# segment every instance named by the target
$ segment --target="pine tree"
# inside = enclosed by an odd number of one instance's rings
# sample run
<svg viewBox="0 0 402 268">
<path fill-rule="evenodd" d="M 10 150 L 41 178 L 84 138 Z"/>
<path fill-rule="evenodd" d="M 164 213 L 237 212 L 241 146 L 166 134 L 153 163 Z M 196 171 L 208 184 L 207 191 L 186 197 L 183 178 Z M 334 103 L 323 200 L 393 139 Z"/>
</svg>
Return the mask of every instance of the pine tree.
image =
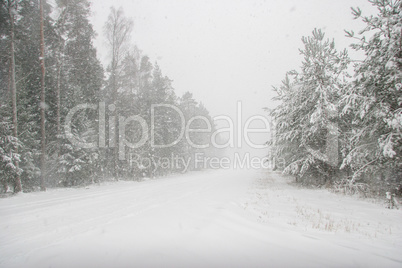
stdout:
<svg viewBox="0 0 402 268">
<path fill-rule="evenodd" d="M 320 30 L 314 30 L 312 37 L 302 37 L 304 49 L 299 51 L 304 57 L 301 73 L 295 71 L 289 72 L 281 87 L 276 89 L 278 95 L 275 99 L 281 102 L 279 106 L 272 111 L 271 115 L 275 122 L 276 130 L 274 148 L 276 157 L 285 158 L 287 167 L 283 171 L 302 178 L 306 172 L 329 179 L 333 177 L 338 168 L 338 140 L 339 130 L 337 126 L 339 121 L 338 110 L 340 94 L 346 85 L 344 78 L 348 77 L 346 70 L 349 61 L 346 50 L 339 53 L 335 50 L 334 41 L 324 40 L 324 33 Z"/>
<path fill-rule="evenodd" d="M 15 144 L 14 148 L 8 148 L 13 151 L 11 154 L 18 156 L 18 128 L 17 105 L 17 91 L 15 74 L 16 70 L 15 63 L 15 15 L 18 11 L 18 1 L 12 1 L 10 0 L 3 3 L 5 9 L 7 10 L 9 18 L 9 43 L 10 41 L 9 50 L 9 76 L 9 86 L 10 91 L 9 93 L 11 97 L 12 117 L 13 133 L 12 133 Z M 12 157 L 11 160 L 16 171 L 15 174 L 14 185 L 15 183 L 14 191 L 18 192 L 22 191 L 21 181 L 20 177 L 19 166 L 19 158 Z"/>
<path fill-rule="evenodd" d="M 18 98 L 19 121 L 18 119 L 19 128 L 24 130 L 19 135 L 21 142 L 21 161 L 20 165 L 22 170 L 21 178 L 23 182 L 24 191 L 30 191 L 40 185 L 40 163 L 41 147 L 40 142 L 41 138 L 40 129 L 40 111 L 41 107 L 40 98 L 41 85 L 40 46 L 40 9 L 39 1 L 21 1 L 19 7 L 19 15 L 16 24 L 16 62 L 19 91 Z M 50 44 L 48 37 L 52 38 L 51 29 L 50 6 L 45 3 L 44 8 L 44 33 L 46 40 L 46 44 Z M 52 72 L 46 72 L 46 84 L 50 85 Z M 51 100 L 51 91 L 47 91 L 47 100 Z M 52 49 L 48 46 L 45 50 L 49 53 Z M 51 58 L 48 54 L 45 60 L 49 61 Z M 45 109 L 49 116 L 50 109 Z M 44 107 L 48 108 L 49 101 Z M 46 119 L 50 119 L 48 115 Z"/>
<path fill-rule="evenodd" d="M 402 125 L 402 99 L 401 95 L 402 85 L 402 29 L 401 25 L 402 17 L 402 1 L 388 1 L 372 0 L 371 2 L 380 12 L 375 16 L 364 17 L 360 8 L 352 9 L 355 19 L 361 19 L 367 25 L 356 37 L 353 31 L 345 31 L 350 38 L 355 38 L 360 41 L 352 46 L 355 50 L 361 50 L 365 53 L 366 57 L 361 63 L 357 64 L 355 71 L 355 80 L 343 99 L 344 106 L 342 114 L 351 118 L 352 128 L 349 137 L 351 141 L 350 148 L 342 166 L 351 168 L 353 172 L 353 179 L 364 178 L 369 179 L 375 177 L 400 180 L 402 169 L 401 159 L 402 147 L 401 133 Z"/>
<path fill-rule="evenodd" d="M 57 121 L 62 120 L 64 121 L 67 114 L 74 106 L 81 104 L 97 104 L 100 100 L 100 94 L 103 84 L 103 69 L 96 55 L 96 51 L 92 42 L 95 37 L 95 33 L 92 26 L 89 21 L 90 9 L 90 3 L 86 0 L 63 1 L 59 0 L 58 5 L 60 15 L 56 24 L 56 28 L 59 36 L 58 40 L 56 69 L 55 71 L 57 78 L 57 87 L 60 92 L 57 111 L 60 109 Z M 99 148 L 86 149 L 75 146 L 68 141 L 63 133 L 58 138 L 60 143 L 60 151 L 56 150 L 54 159 L 58 159 L 54 166 L 57 167 L 54 172 L 58 173 L 60 183 L 67 185 L 92 182 L 95 175 L 100 175 L 101 160 Z M 97 112 L 90 110 L 84 110 L 77 113 L 72 124 L 74 128 L 73 133 L 75 137 L 83 142 L 98 142 Z"/>
</svg>

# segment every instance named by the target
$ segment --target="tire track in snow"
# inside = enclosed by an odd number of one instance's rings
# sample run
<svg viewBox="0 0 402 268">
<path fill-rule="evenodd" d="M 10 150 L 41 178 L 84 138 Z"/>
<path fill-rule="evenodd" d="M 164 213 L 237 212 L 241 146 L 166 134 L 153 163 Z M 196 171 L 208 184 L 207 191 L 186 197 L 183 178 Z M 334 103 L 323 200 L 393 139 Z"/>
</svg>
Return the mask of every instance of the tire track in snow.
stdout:
<svg viewBox="0 0 402 268">
<path fill-rule="evenodd" d="M 191 198 L 195 195 L 207 192 L 214 188 L 223 189 L 220 179 L 209 180 L 209 185 L 202 181 L 206 175 L 183 178 L 169 178 L 165 181 L 161 179 L 132 185 L 129 183 L 122 185 L 129 188 L 124 190 L 118 188 L 106 191 L 102 191 L 102 187 L 92 190 L 101 192 L 95 192 L 85 196 L 71 195 L 67 192 L 59 193 L 65 196 L 54 199 L 41 201 L 20 206 L 27 211 L 19 211 L 7 215 L 7 220 L 15 224 L 4 228 L 5 222 L 0 223 L 0 227 L 4 234 L 0 238 L 7 247 L 2 250 L 2 256 L 12 256 L 16 259 L 58 244 L 65 240 L 99 229 L 99 222 L 104 226 L 119 221 L 138 216 L 157 208 L 163 207 L 187 198 Z M 94 214 L 83 215 L 87 209 L 93 208 L 98 211 Z M 83 212 L 73 210 L 80 201 Z M 25 248 L 30 248 L 28 252 L 19 249 L 22 240 Z M 59 211 L 54 215 L 48 215 L 55 210 Z M 152 198 L 140 198 L 148 195 Z M 36 246 L 39 244 L 46 244 L 43 246 Z M 69 215 L 68 219 L 62 216 Z M 120 204 L 126 204 L 122 208 Z M 136 194 L 140 196 L 135 198 Z"/>
</svg>

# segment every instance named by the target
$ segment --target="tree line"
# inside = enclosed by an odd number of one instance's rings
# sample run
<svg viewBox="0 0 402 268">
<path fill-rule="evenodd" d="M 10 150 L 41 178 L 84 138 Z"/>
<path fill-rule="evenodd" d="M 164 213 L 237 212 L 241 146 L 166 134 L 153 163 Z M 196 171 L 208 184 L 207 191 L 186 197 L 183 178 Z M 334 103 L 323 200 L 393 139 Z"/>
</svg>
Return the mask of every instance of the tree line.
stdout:
<svg viewBox="0 0 402 268">
<path fill-rule="evenodd" d="M 0 179 L 5 191 L 29 191 L 54 186 L 71 186 L 92 183 L 97 181 L 122 178 L 135 179 L 164 175 L 181 170 L 173 166 L 163 169 L 155 167 L 155 162 L 140 166 L 120 159 L 130 159 L 134 154 L 137 158 L 158 159 L 172 157 L 188 158 L 199 152 L 210 154 L 214 153 L 212 149 L 191 147 L 182 140 L 174 142 L 179 135 L 182 127 L 182 118 L 172 109 L 162 107 L 151 114 L 151 105 L 164 104 L 177 107 L 187 121 L 194 116 L 203 116 L 214 126 L 208 110 L 188 92 L 181 96 L 177 96 L 169 78 L 163 74 L 159 66 L 130 42 L 133 23 L 131 19 L 126 17 L 121 9 L 112 8 L 104 26 L 110 61 L 105 70 L 98 59 L 93 42 L 96 34 L 89 20 L 91 3 L 87 0 L 56 0 L 53 6 L 43 0 L 2 0 L 0 7 L 0 95 Z M 154 147 L 149 139 L 139 148 L 125 148 L 121 152 L 118 145 L 124 136 L 126 143 L 136 143 L 145 129 L 136 121 L 125 125 L 124 133 L 120 133 L 125 119 L 133 116 L 141 117 L 150 127 L 147 132 L 153 131 L 155 144 L 173 144 L 168 147 Z M 210 134 L 193 132 L 189 136 L 196 145 L 210 142 Z M 67 123 L 75 140 L 85 143 L 96 143 L 90 149 L 72 143 L 64 128 Z M 71 122 L 65 122 L 70 111 L 81 104 L 96 105 L 97 109 L 80 109 L 75 112 Z M 192 129 L 203 129 L 207 128 L 205 120 L 193 120 Z M 101 119 L 98 112 L 103 109 L 107 116 Z M 100 136 L 104 136 L 105 143 L 101 141 Z"/>
<path fill-rule="evenodd" d="M 352 8 L 353 19 L 361 19 L 367 26 L 356 34 L 352 31 L 345 31 L 347 37 L 354 39 L 353 49 L 364 53 L 364 60 L 350 60 L 347 50 L 337 51 L 333 40 L 326 39 L 323 31 L 316 29 L 312 32 L 312 36 L 302 38 L 304 47 L 299 51 L 304 58 L 300 71 L 292 71 L 288 72 L 280 87 L 274 88 L 277 94 L 275 100 L 280 103 L 277 107 L 268 111 L 275 125 L 275 131 L 270 142 L 272 159 L 282 159 L 285 164 L 282 168 L 285 173 L 294 175 L 297 181 L 307 184 L 330 185 L 349 191 L 360 190 L 377 194 L 382 194 L 387 191 L 401 194 L 402 166 L 401 158 L 402 96 L 402 1 L 370 0 L 369 2 L 377 8 L 378 14 L 364 17 L 360 8 Z"/>
</svg>

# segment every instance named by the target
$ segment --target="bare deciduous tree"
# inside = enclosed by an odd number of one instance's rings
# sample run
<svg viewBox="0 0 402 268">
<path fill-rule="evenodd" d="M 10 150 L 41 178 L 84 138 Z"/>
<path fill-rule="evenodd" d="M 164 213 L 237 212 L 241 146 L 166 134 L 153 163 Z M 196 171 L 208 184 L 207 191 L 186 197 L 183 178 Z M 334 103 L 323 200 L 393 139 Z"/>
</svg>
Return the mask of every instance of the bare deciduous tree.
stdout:
<svg viewBox="0 0 402 268">
<path fill-rule="evenodd" d="M 112 101 L 115 106 L 115 118 L 118 118 L 118 82 L 121 70 L 122 61 L 128 49 L 133 23 L 131 19 L 125 17 L 121 7 L 117 10 L 111 6 L 111 10 L 104 28 L 104 32 L 106 36 L 108 44 L 111 50 L 111 59 L 109 85 L 112 97 Z M 114 175 L 117 179 L 118 148 L 117 135 L 113 136 L 111 141 L 113 146 L 109 144 L 109 148 L 114 146 L 113 167 L 114 171 Z M 118 128 L 118 120 L 115 120 L 113 128 L 115 133 Z"/>
</svg>

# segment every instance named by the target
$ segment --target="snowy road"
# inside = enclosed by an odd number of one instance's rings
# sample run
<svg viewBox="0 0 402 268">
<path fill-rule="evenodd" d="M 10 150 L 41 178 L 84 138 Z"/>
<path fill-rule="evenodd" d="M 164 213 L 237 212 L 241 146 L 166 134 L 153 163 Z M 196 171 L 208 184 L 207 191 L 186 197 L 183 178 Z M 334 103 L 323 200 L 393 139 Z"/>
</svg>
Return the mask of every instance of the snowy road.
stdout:
<svg viewBox="0 0 402 268">
<path fill-rule="evenodd" d="M 262 267 L 280 267 L 299 266 L 318 267 L 361 266 L 402 267 L 402 231 L 400 225 L 402 218 L 401 210 L 387 211 L 377 204 L 365 203 L 368 209 L 360 210 L 363 201 L 328 193 L 324 190 L 301 190 L 275 178 L 275 174 L 250 171 L 209 171 L 140 182 L 121 182 L 98 186 L 92 186 L 88 189 L 61 189 L 40 193 L 23 194 L 12 198 L 0 199 L 0 267 Z M 379 225 L 371 229 L 359 224 L 368 224 Z M 352 214 L 361 218 L 342 220 Z M 315 214 L 323 216 L 317 220 Z M 384 227 L 390 230 L 381 231 Z"/>
</svg>

